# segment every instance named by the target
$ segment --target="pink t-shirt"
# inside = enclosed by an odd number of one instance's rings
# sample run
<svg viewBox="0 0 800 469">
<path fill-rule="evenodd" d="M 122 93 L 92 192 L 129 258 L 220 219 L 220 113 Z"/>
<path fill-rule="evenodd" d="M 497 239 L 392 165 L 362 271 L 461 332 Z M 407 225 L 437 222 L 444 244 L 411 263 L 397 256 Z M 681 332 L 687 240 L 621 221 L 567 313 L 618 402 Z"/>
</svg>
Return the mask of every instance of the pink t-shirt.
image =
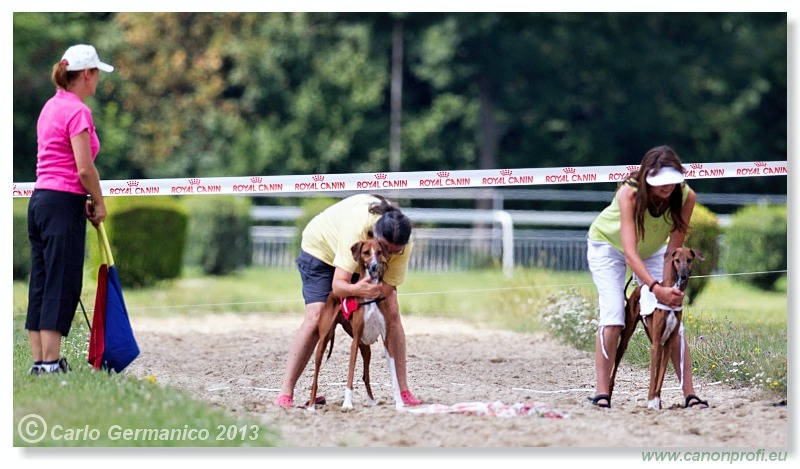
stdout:
<svg viewBox="0 0 800 469">
<path fill-rule="evenodd" d="M 71 142 L 71 138 L 85 131 L 89 131 L 92 159 L 94 160 L 99 152 L 100 144 L 96 133 L 91 111 L 76 94 L 58 88 L 55 95 L 46 102 L 40 114 L 37 125 L 38 144 L 36 189 L 47 189 L 82 194 L 88 194 L 80 180 Z"/>
</svg>

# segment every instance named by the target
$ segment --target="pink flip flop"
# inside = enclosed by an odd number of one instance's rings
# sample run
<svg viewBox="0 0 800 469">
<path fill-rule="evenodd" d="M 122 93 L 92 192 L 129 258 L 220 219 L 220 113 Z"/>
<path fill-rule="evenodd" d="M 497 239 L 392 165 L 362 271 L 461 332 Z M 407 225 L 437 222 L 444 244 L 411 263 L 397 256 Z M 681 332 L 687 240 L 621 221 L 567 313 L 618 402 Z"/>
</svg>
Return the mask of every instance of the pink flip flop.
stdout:
<svg viewBox="0 0 800 469">
<path fill-rule="evenodd" d="M 410 391 L 411 390 L 401 391 L 401 397 L 405 406 L 417 406 L 422 404 L 422 401 L 416 398 Z"/>
<path fill-rule="evenodd" d="M 293 407 L 293 400 L 291 396 L 285 395 L 280 395 L 273 401 L 273 405 L 286 408 Z"/>
<path fill-rule="evenodd" d="M 280 407 L 289 408 L 294 406 L 293 402 L 293 398 L 287 395 L 279 395 L 273 402 L 274 405 Z M 315 400 L 316 405 L 321 405 L 326 404 L 326 400 L 324 396 L 318 396 Z M 308 402 L 306 402 L 304 406 L 308 406 Z"/>
</svg>

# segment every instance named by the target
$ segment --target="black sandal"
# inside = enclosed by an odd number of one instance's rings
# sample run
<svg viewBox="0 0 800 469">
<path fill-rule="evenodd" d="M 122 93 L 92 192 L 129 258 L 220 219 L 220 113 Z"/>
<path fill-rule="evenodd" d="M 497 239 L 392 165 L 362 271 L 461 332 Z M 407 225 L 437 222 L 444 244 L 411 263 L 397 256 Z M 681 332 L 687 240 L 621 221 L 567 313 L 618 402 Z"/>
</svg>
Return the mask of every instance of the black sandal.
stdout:
<svg viewBox="0 0 800 469">
<path fill-rule="evenodd" d="M 704 405 L 703 409 L 704 408 L 708 408 L 710 407 L 707 400 L 703 400 L 694 394 L 688 394 L 685 399 L 685 404 L 684 408 L 689 408 L 700 405 Z"/>
<path fill-rule="evenodd" d="M 593 397 L 586 397 L 591 403 L 593 405 L 602 408 L 610 408 L 611 406 L 610 404 L 611 400 L 610 395 L 606 394 L 598 394 Z M 604 399 L 605 403 L 601 403 Z"/>
</svg>

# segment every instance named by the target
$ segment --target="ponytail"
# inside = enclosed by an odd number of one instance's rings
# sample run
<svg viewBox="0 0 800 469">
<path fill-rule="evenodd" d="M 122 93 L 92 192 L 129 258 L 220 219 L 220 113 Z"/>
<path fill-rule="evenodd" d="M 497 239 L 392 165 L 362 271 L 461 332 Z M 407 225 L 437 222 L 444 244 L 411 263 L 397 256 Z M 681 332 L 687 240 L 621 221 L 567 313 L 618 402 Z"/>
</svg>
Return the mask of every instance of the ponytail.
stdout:
<svg viewBox="0 0 800 469">
<path fill-rule="evenodd" d="M 69 84 L 73 82 L 80 74 L 83 70 L 73 71 L 67 71 L 67 60 L 62 60 L 53 65 L 51 76 L 51 80 L 57 88 L 66 90 Z"/>
</svg>

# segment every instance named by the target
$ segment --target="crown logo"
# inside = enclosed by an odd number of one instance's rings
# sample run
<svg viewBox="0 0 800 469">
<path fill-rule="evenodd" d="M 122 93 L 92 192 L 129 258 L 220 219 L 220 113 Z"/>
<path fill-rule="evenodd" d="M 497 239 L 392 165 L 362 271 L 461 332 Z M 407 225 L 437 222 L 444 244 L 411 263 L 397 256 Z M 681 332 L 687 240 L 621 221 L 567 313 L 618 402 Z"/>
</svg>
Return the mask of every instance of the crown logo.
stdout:
<svg viewBox="0 0 800 469">
<path fill-rule="evenodd" d="M 563 170 L 564 173 L 571 174 L 576 172 L 576 168 L 572 167 L 567 167 L 563 168 Z"/>
<path fill-rule="evenodd" d="M 695 169 L 700 169 L 704 166 L 700 163 L 693 163 L 689 165 L 691 168 L 697 170 Z"/>
<path fill-rule="evenodd" d="M 262 181 L 262 177 L 256 176 L 254 176 L 250 178 L 250 181 L 253 183 L 261 183 Z"/>
<path fill-rule="evenodd" d="M 630 172 L 638 171 L 639 167 L 639 165 L 629 165 L 625 168 Z"/>
<path fill-rule="evenodd" d="M 313 175 L 312 178 L 313 180 L 319 182 L 324 181 L 325 177 L 326 176 L 322 175 L 316 174 L 317 175 Z"/>
<path fill-rule="evenodd" d="M 758 167 L 763 167 L 767 165 L 767 163 L 765 162 L 755 162 L 754 165 Z"/>
<path fill-rule="evenodd" d="M 387 174 L 385 173 L 376 173 L 374 176 L 376 179 L 383 180 L 387 178 Z"/>
<path fill-rule="evenodd" d="M 505 170 L 500 170 L 500 174 L 504 176 L 509 176 L 513 173 L 512 170 L 504 169 Z"/>
<path fill-rule="evenodd" d="M 126 182 L 129 187 L 138 187 L 139 185 L 139 181 L 133 180 L 130 180 Z"/>
<path fill-rule="evenodd" d="M 189 184 L 192 185 L 199 185 L 201 181 L 199 178 L 190 178 L 189 180 Z"/>
<path fill-rule="evenodd" d="M 439 178 L 448 178 L 450 174 L 448 171 L 440 171 L 436 173 Z"/>
</svg>

